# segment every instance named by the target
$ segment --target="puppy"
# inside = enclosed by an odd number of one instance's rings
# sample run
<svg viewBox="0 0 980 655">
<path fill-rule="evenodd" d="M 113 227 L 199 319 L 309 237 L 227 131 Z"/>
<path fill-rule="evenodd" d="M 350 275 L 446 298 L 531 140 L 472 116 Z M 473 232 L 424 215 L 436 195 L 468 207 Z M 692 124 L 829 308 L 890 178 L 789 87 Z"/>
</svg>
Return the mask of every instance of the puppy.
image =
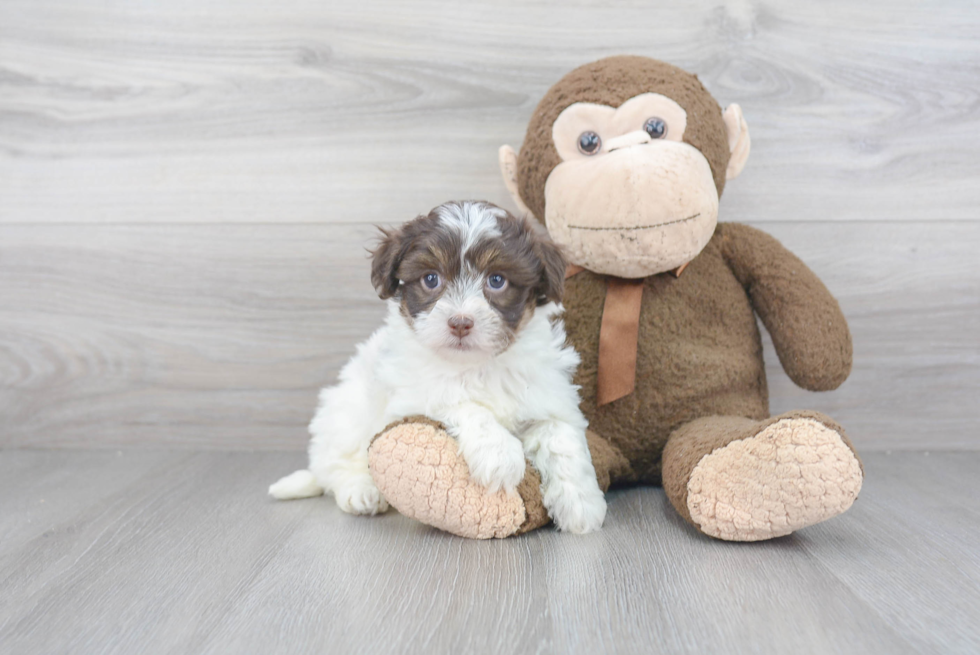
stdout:
<svg viewBox="0 0 980 655">
<path fill-rule="evenodd" d="M 583 534 L 600 528 L 607 508 L 598 486 L 585 435 L 587 423 L 579 408 L 577 388 L 570 382 L 580 358 L 566 343 L 564 325 L 560 318 L 565 262 L 556 245 L 536 226 L 486 202 L 451 202 L 394 230 L 386 231 L 379 247 L 373 252 L 372 283 L 390 308 L 384 325 L 366 341 L 339 374 L 339 384 L 321 391 L 319 407 L 310 425 L 309 467 L 273 483 L 268 492 L 278 500 L 332 493 L 340 509 L 355 514 L 376 514 L 389 508 L 369 474 L 367 450 L 373 437 L 394 421 L 412 415 L 425 415 L 443 423 L 454 437 L 474 479 L 489 490 L 513 493 L 524 474 L 527 457 L 541 474 L 543 503 L 559 529 Z"/>
</svg>

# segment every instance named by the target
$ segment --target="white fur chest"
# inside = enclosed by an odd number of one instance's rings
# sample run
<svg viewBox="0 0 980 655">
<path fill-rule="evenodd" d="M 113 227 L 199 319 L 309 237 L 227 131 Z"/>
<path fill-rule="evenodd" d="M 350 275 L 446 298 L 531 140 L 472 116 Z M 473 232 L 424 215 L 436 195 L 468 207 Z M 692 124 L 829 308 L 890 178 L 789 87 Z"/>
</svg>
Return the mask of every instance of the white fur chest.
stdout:
<svg viewBox="0 0 980 655">
<path fill-rule="evenodd" d="M 565 346 L 563 328 L 551 326 L 547 313 L 543 312 L 531 320 L 508 350 L 490 359 L 482 361 L 450 360 L 438 357 L 412 337 L 411 330 L 400 316 L 392 314 L 383 330 L 375 373 L 387 394 L 385 417 L 386 423 L 413 415 L 424 415 L 440 421 L 449 412 L 466 403 L 473 403 L 487 408 L 502 426 L 518 435 L 526 423 L 577 409 L 577 396 L 569 382 L 579 359 L 577 354 Z M 571 393 L 547 393 L 567 388 Z"/>
</svg>

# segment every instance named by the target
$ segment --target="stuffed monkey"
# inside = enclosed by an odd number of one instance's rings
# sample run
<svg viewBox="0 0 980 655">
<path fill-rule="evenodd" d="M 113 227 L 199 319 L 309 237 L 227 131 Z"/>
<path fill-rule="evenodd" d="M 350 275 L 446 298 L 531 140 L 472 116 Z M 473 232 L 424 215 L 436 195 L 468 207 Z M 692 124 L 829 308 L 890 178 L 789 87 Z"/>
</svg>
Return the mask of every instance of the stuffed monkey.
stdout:
<svg viewBox="0 0 980 655">
<path fill-rule="evenodd" d="M 717 222 L 719 198 L 727 181 L 739 175 L 751 148 L 747 125 L 737 104 L 723 110 L 695 76 L 668 64 L 643 57 L 620 56 L 588 64 L 569 73 L 548 91 L 532 116 L 520 153 L 505 145 L 499 154 L 504 181 L 520 209 L 542 221 L 570 261 L 564 298 L 566 333 L 583 360 L 576 377 L 589 427 L 588 440 L 600 486 L 661 483 L 678 513 L 700 532 L 724 540 L 751 541 L 778 537 L 844 512 L 857 497 L 863 478 L 863 466 L 841 425 L 817 411 L 793 411 L 771 418 L 757 316 L 769 332 L 784 370 L 797 385 L 813 391 L 836 389 L 851 372 L 852 346 L 848 326 L 835 299 L 805 265 L 770 236 L 749 226 Z M 490 494 L 470 480 L 453 441 L 440 426 L 419 416 L 389 427 L 374 440 L 369 451 L 372 476 L 387 500 L 404 514 L 456 534 L 477 538 L 513 536 L 549 522 L 541 501 L 540 478 L 530 465 L 516 495 Z"/>
</svg>

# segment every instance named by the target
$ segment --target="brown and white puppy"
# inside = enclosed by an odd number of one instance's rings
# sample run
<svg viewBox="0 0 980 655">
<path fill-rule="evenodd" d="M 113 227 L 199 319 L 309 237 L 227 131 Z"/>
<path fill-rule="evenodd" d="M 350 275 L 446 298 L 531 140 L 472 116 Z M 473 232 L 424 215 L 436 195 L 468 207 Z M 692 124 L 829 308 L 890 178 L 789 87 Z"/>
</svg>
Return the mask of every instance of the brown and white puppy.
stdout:
<svg viewBox="0 0 980 655">
<path fill-rule="evenodd" d="M 340 373 L 338 385 L 322 390 L 318 410 L 310 425 L 309 469 L 295 472 L 270 487 L 270 495 L 281 499 L 307 497 L 330 491 L 343 511 L 372 515 L 388 507 L 369 474 L 367 452 L 371 439 L 393 421 L 412 415 L 425 415 L 443 423 L 456 441 L 474 479 L 491 490 L 513 491 L 524 476 L 526 456 L 541 474 L 544 505 L 559 528 L 579 534 L 600 528 L 607 508 L 597 482 L 585 438 L 586 422 L 580 410 L 577 389 L 570 381 L 580 359 L 567 345 L 560 304 L 566 262 L 542 228 L 485 202 L 455 202 L 442 205 L 398 229 L 387 231 L 373 255 L 372 280 L 381 298 L 390 302 L 386 324 L 372 335 Z"/>
<path fill-rule="evenodd" d="M 520 329 L 534 314 L 535 309 L 550 302 L 560 303 L 565 267 L 564 258 L 545 232 L 527 220 L 515 218 L 503 210 L 487 203 L 447 203 L 396 230 L 384 232 L 385 238 L 373 255 L 372 282 L 383 299 L 397 297 L 401 314 L 423 342 L 443 356 L 461 360 L 479 360 L 503 351 L 512 343 Z"/>
</svg>

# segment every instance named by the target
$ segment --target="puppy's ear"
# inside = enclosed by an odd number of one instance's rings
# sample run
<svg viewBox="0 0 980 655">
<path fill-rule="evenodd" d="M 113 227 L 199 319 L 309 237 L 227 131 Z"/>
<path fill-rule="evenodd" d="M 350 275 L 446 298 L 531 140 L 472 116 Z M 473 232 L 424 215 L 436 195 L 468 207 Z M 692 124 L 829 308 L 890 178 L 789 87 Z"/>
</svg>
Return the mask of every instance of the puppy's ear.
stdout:
<svg viewBox="0 0 980 655">
<path fill-rule="evenodd" d="M 390 229 L 379 228 L 382 237 L 376 249 L 372 251 L 371 281 L 381 299 L 387 299 L 393 297 L 398 290 L 399 282 L 397 275 L 397 270 L 403 256 L 403 231 L 399 229 Z"/>
<path fill-rule="evenodd" d="M 563 295 L 566 266 L 566 260 L 559 246 L 552 241 L 550 237 L 536 229 L 533 248 L 543 267 L 537 292 L 539 306 L 548 302 L 560 303 Z"/>
</svg>

